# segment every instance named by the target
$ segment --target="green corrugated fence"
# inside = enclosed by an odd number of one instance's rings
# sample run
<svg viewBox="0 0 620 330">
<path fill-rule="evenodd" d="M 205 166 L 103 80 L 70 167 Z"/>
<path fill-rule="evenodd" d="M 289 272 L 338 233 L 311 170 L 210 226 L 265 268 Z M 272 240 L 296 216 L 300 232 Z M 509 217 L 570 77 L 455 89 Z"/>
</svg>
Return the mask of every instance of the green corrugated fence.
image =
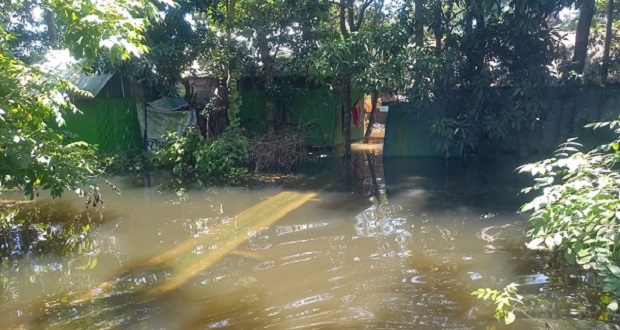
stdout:
<svg viewBox="0 0 620 330">
<path fill-rule="evenodd" d="M 78 140 L 84 141 L 90 144 L 94 144 L 98 145 L 98 151 L 105 153 L 131 153 L 138 152 L 142 147 L 142 140 L 138 122 L 134 98 L 96 98 L 91 100 L 76 100 L 75 104 L 82 112 L 82 114 L 66 114 L 65 118 L 68 130 L 73 133 L 78 135 Z"/>
<path fill-rule="evenodd" d="M 342 144 L 342 117 L 338 110 L 340 102 L 340 91 L 330 90 L 326 88 L 309 88 L 307 89 L 297 89 L 291 99 L 290 104 L 283 105 L 287 110 L 287 118 L 290 124 L 297 124 L 308 125 L 308 132 L 307 141 L 310 146 L 323 147 L 330 147 Z M 252 133 L 265 133 L 266 127 L 266 100 L 261 89 L 249 89 L 242 91 L 242 104 L 240 114 L 242 126 Z M 352 127 L 351 132 L 352 140 L 362 139 L 364 132 L 363 125 Z M 363 103 L 363 94 L 355 91 L 351 100 L 355 103 L 359 98 Z"/>
</svg>

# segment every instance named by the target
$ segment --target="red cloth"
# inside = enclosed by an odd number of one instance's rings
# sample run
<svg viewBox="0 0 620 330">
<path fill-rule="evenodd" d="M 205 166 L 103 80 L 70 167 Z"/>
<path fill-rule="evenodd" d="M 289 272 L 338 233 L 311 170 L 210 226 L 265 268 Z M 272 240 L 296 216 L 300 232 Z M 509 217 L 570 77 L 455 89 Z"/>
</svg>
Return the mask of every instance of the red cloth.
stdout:
<svg viewBox="0 0 620 330">
<path fill-rule="evenodd" d="M 361 102 L 359 99 L 351 109 L 352 121 L 354 126 L 358 126 L 361 124 L 362 118 L 362 107 Z"/>
</svg>

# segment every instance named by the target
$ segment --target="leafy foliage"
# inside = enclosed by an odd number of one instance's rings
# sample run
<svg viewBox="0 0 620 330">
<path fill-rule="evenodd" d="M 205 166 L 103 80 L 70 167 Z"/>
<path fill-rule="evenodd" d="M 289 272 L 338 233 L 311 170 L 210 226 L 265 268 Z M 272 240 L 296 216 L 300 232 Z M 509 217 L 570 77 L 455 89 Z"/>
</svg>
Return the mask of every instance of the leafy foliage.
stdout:
<svg viewBox="0 0 620 330">
<path fill-rule="evenodd" d="M 172 132 L 167 135 L 164 143 L 156 152 L 156 162 L 160 168 L 172 170 L 174 174 L 181 176 L 195 176 L 206 182 L 217 183 L 237 183 L 247 171 L 246 165 L 250 155 L 249 144 L 243 135 L 238 131 L 228 130 L 217 139 L 213 141 L 204 141 L 195 130 L 191 130 L 181 135 Z"/>
<path fill-rule="evenodd" d="M 620 239 L 620 176 L 616 165 L 620 157 L 620 121 L 593 123 L 592 128 L 608 127 L 614 130 L 617 139 L 586 152 L 579 151 L 581 145 L 572 139 L 561 145 L 555 157 L 538 162 L 521 166 L 518 172 L 531 174 L 535 181 L 534 186 L 524 189 L 525 193 L 535 191 L 541 194 L 522 207 L 522 212 L 531 212 L 530 221 L 533 227 L 527 234 L 533 239 L 528 244 L 529 248 L 555 250 L 562 252 L 567 260 L 586 269 L 592 269 L 602 276 L 603 291 L 611 294 L 616 297 L 620 296 L 620 251 L 618 243 Z M 617 303 L 614 299 L 607 307 L 611 309 L 617 309 Z"/>
<path fill-rule="evenodd" d="M 97 164 L 93 147 L 81 142 L 72 142 L 62 133 L 63 113 L 77 110 L 70 102 L 64 91 L 71 90 L 68 84 L 34 67 L 29 67 L 0 53 L 0 70 L 4 76 L 0 83 L 0 95 L 5 101 L 0 109 L 0 187 L 7 189 L 22 188 L 31 199 L 35 196 L 38 188 L 49 189 L 54 197 L 60 196 L 66 187 L 72 190 L 78 189 L 91 176 L 97 173 Z"/>
<path fill-rule="evenodd" d="M 67 188 L 79 192 L 82 185 L 100 171 L 95 155 L 95 148 L 85 143 L 69 139 L 63 131 L 63 114 L 78 111 L 69 100 L 68 92 L 79 92 L 69 83 L 52 75 L 33 65 L 28 65 L 13 56 L 11 40 L 16 37 L 7 31 L 5 24 L 10 11 L 0 11 L 0 97 L 3 101 L 0 108 L 0 189 L 21 188 L 31 198 L 38 194 L 38 188 L 49 189 L 53 197 L 59 197 Z M 66 46 L 77 56 L 90 60 L 94 59 L 102 48 L 108 49 L 112 60 L 128 58 L 129 54 L 139 55 L 147 49 L 141 44 L 142 38 L 141 33 L 146 23 L 142 18 L 155 13 L 157 8 L 148 1 L 84 1 L 78 6 L 74 2 L 46 0 L 40 2 L 45 10 L 54 14 L 62 32 L 61 38 L 62 45 Z M 11 9 L 19 8 L 25 1 L 11 1 Z"/>
<path fill-rule="evenodd" d="M 515 283 L 511 283 L 505 287 L 502 291 L 486 288 L 480 288 L 470 294 L 477 296 L 477 298 L 485 300 L 489 299 L 496 305 L 495 316 L 498 320 L 504 320 L 505 324 L 510 324 L 514 321 L 516 317 L 514 313 L 516 304 L 522 304 L 523 297 L 517 294 L 518 288 L 517 290 L 518 285 Z"/>
<path fill-rule="evenodd" d="M 435 148 L 443 153 L 447 158 L 452 147 L 457 147 L 461 155 L 465 155 L 467 151 L 473 149 L 474 147 L 473 141 L 468 123 L 465 119 L 465 116 L 460 116 L 455 119 L 449 118 L 443 118 L 434 120 L 431 125 L 431 131 L 438 136 L 438 138 L 435 143 Z"/>
</svg>

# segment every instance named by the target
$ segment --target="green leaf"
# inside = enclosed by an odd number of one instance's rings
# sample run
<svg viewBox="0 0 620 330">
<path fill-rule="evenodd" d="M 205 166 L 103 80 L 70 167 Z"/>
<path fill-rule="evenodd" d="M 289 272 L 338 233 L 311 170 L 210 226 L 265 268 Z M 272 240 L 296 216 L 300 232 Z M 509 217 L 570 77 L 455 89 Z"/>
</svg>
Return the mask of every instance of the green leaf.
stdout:
<svg viewBox="0 0 620 330">
<path fill-rule="evenodd" d="M 530 241 L 530 242 L 526 244 L 527 247 L 531 249 L 537 249 L 540 245 L 540 244 L 544 242 L 544 239 L 540 238 L 536 238 Z"/>
<path fill-rule="evenodd" d="M 612 264 L 607 265 L 607 266 L 610 272 L 614 275 L 618 277 L 620 277 L 620 267 L 616 265 Z"/>
<path fill-rule="evenodd" d="M 554 238 L 555 237 L 549 236 L 545 238 L 545 244 L 550 250 L 554 248 L 554 243 L 555 245 Z"/>
<path fill-rule="evenodd" d="M 89 265 L 89 268 L 92 269 L 96 267 L 97 263 L 97 258 L 93 258 Z"/>
<path fill-rule="evenodd" d="M 508 325 L 514 322 L 516 318 L 515 314 L 511 311 L 510 311 L 506 314 L 505 319 L 505 324 Z"/>
</svg>

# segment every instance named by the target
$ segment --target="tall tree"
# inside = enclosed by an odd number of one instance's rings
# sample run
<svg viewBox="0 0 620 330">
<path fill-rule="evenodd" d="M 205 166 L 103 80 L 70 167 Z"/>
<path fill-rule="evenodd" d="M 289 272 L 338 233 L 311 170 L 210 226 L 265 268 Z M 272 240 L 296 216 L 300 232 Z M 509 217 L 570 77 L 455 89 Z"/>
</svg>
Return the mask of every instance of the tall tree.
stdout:
<svg viewBox="0 0 620 330">
<path fill-rule="evenodd" d="M 610 54 L 612 34 L 612 30 L 614 19 L 614 0 L 608 0 L 607 8 L 606 23 L 606 29 L 604 43 L 604 52 L 602 61 L 601 72 L 601 79 L 603 84 L 607 84 L 609 70 Z"/>
<path fill-rule="evenodd" d="M 364 18 L 367 10 L 374 0 L 364 0 L 362 3 L 355 0 L 340 0 L 338 7 L 339 19 L 339 24 L 341 36 L 345 43 L 349 41 L 353 33 L 358 32 L 364 23 Z M 342 96 L 341 100 L 340 109 L 343 116 L 344 156 L 349 157 L 351 153 L 351 114 L 352 100 L 351 95 L 352 91 L 351 87 L 352 73 L 345 71 L 340 73 L 340 84 Z"/>
<path fill-rule="evenodd" d="M 320 33 L 320 25 L 322 21 L 326 21 L 329 4 L 328 0 L 305 0 L 301 1 L 287 0 L 229 0 L 228 17 L 235 17 L 227 20 L 226 33 L 233 38 L 240 37 L 248 41 L 251 53 L 250 64 L 257 72 L 256 77 L 262 88 L 266 101 L 266 132 L 271 133 L 277 132 L 284 117 L 281 112 L 278 77 L 288 73 L 282 72 L 278 62 L 282 61 L 295 62 L 300 67 L 303 63 L 298 58 L 306 56 Z M 242 68 L 236 68 L 240 73 Z"/>
<path fill-rule="evenodd" d="M 145 44 L 151 49 L 148 54 L 134 61 L 142 62 L 135 64 L 141 68 L 137 78 L 144 78 L 152 80 L 156 84 L 163 86 L 169 92 L 176 92 L 177 84 L 182 84 L 184 91 L 184 99 L 195 110 L 200 131 L 203 137 L 207 135 L 207 125 L 206 120 L 202 113 L 204 106 L 196 97 L 188 76 L 197 59 L 202 56 L 215 46 L 214 37 L 208 27 L 207 22 L 197 19 L 201 13 L 207 11 L 213 4 L 212 0 L 191 1 L 183 0 L 176 2 L 176 6 L 165 11 L 162 19 L 152 20 L 150 25 L 145 32 Z"/>
<path fill-rule="evenodd" d="M 575 39 L 575 47 L 572 61 L 573 63 L 573 70 L 578 74 L 583 74 L 586 60 L 590 33 L 590 29 L 595 10 L 595 0 L 582 0 L 579 8 L 580 10 Z"/>
</svg>

